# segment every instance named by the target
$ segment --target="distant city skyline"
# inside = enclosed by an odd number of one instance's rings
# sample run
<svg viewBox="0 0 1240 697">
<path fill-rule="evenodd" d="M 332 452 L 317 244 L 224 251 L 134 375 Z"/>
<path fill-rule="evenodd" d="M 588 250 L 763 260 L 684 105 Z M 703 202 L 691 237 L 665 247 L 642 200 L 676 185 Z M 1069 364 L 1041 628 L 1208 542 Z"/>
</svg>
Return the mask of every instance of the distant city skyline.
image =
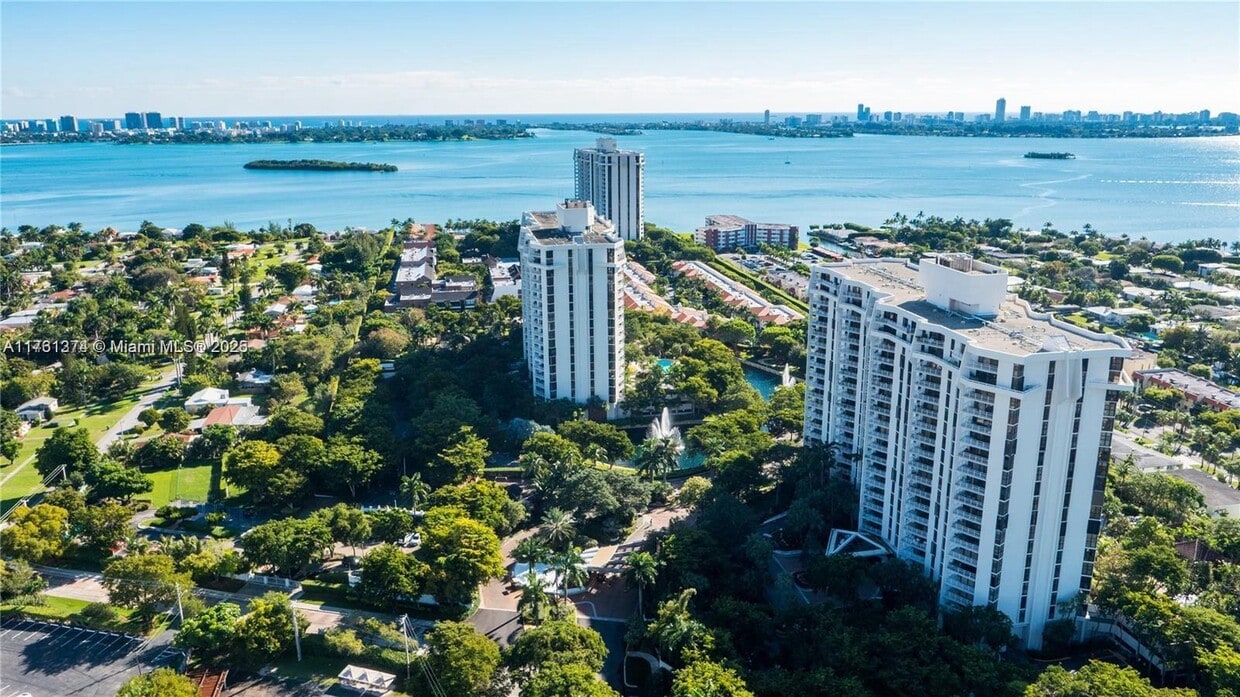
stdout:
<svg viewBox="0 0 1240 697">
<path fill-rule="evenodd" d="M 465 115 L 681 113 L 849 113 L 858 102 L 915 113 L 993 112 L 996 99 L 1048 113 L 1076 110 L 1153 112 L 1240 111 L 1240 5 L 1233 3 L 734 3 L 721 8 L 711 3 L 610 4 L 460 3 L 113 3 L 0 2 L 0 119 L 112 118 L 137 109 L 180 115 Z M 740 26 L 751 51 L 724 51 L 705 37 L 734 36 Z M 617 34 L 625 37 L 623 56 L 598 46 Z M 48 50 L 52 27 L 56 44 L 73 50 Z"/>
</svg>

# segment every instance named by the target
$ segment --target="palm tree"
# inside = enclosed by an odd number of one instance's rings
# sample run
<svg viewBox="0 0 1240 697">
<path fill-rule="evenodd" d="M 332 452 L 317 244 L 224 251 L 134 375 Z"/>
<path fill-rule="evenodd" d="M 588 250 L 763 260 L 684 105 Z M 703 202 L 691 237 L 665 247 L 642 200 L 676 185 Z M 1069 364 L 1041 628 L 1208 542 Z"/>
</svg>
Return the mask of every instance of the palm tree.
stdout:
<svg viewBox="0 0 1240 697">
<path fill-rule="evenodd" d="M 533 566 L 533 565 L 545 562 L 549 554 L 549 550 L 545 544 L 535 536 L 531 536 L 523 539 L 517 543 L 513 549 L 512 556 L 515 561 Z"/>
<path fill-rule="evenodd" d="M 696 593 L 696 589 L 689 588 L 682 591 L 676 599 L 667 601 L 660 606 L 656 621 L 649 628 L 650 634 L 661 651 L 676 655 L 681 649 L 696 644 L 705 632 L 705 627 L 698 621 L 694 619 L 688 608 L 689 602 Z"/>
<path fill-rule="evenodd" d="M 680 450 L 679 443 L 668 439 L 658 439 L 648 438 L 642 444 L 634 460 L 634 464 L 642 475 L 646 476 L 652 480 L 657 477 L 666 480 L 667 474 L 675 471 L 679 464 Z"/>
<path fill-rule="evenodd" d="M 521 596 L 518 602 L 517 609 L 523 622 L 528 622 L 534 624 L 540 623 L 547 609 L 549 602 L 546 583 L 542 577 L 531 568 L 524 576 L 524 583 Z"/>
<path fill-rule="evenodd" d="M 541 524 L 540 529 L 549 546 L 553 548 L 566 547 L 574 538 L 576 533 L 574 520 L 571 513 L 558 508 L 551 508 L 544 513 Z"/>
<path fill-rule="evenodd" d="M 426 482 L 422 481 L 421 473 L 416 473 L 411 476 L 402 477 L 400 491 L 402 495 L 409 497 L 412 510 L 416 511 L 421 510 L 420 506 L 426 502 L 431 492 L 430 486 Z"/>
<path fill-rule="evenodd" d="M 639 551 L 629 555 L 626 560 L 627 568 L 625 576 L 628 585 L 637 589 L 638 595 L 637 608 L 643 619 L 645 619 L 644 611 L 643 592 L 644 588 L 651 585 L 656 581 L 659 562 L 651 553 Z"/>
<path fill-rule="evenodd" d="M 643 442 L 635 460 L 638 469 L 651 478 L 658 476 L 665 480 L 668 473 L 675 471 L 679 464 L 679 459 L 684 448 L 679 429 L 672 426 L 669 411 L 665 406 L 660 416 L 651 422 L 647 437 Z"/>
<path fill-rule="evenodd" d="M 562 596 L 567 600 L 567 592 L 569 587 L 578 588 L 585 584 L 588 580 L 589 576 L 585 566 L 585 561 L 579 548 L 573 547 L 553 557 L 553 565 L 557 572 L 561 588 Z"/>
<path fill-rule="evenodd" d="M 584 455 L 589 459 L 597 463 L 607 462 L 613 469 L 615 464 L 609 461 L 607 449 L 599 443 L 594 443 L 586 446 Z"/>
<path fill-rule="evenodd" d="M 526 478 L 533 479 L 538 479 L 550 469 L 551 465 L 546 458 L 541 455 L 534 453 L 526 453 L 520 457 L 519 461 L 523 469 L 523 474 Z"/>
</svg>

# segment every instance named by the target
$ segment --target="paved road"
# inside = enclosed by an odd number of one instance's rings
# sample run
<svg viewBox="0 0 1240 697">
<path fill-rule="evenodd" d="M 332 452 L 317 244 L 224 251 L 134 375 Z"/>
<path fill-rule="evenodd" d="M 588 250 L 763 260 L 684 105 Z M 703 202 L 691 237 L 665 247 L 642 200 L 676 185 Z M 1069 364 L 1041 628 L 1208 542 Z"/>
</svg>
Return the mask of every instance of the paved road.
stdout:
<svg viewBox="0 0 1240 697">
<path fill-rule="evenodd" d="M 108 594 L 102 583 L 102 575 L 94 572 L 40 566 L 35 567 L 49 582 L 45 595 L 68 598 L 91 602 L 108 602 Z M 346 615 L 363 615 L 391 619 L 391 615 L 315 605 L 294 600 L 292 604 L 306 616 L 310 626 L 302 628 L 306 633 L 338 626 Z M 244 610 L 252 596 L 224 592 L 207 589 L 196 589 L 194 593 L 210 603 L 227 601 L 240 605 Z"/>
<path fill-rule="evenodd" d="M 636 604 L 636 593 L 627 587 L 622 580 L 613 576 L 606 582 L 594 584 L 584 593 L 569 597 L 577 605 L 577 614 L 580 619 L 592 618 L 611 619 L 627 622 Z M 601 546 L 593 564 L 606 563 L 609 559 L 618 562 L 636 545 L 644 541 L 653 533 L 667 528 L 673 521 L 684 516 L 687 512 L 684 508 L 662 507 L 643 514 L 632 532 L 622 543 Z M 510 582 L 504 579 L 490 581 L 481 588 L 480 610 L 515 612 L 521 596 L 520 592 L 510 587 Z M 501 550 L 506 568 L 510 569 L 515 562 L 510 554 L 520 540 L 533 534 L 534 530 L 525 530 L 503 541 Z"/>
<path fill-rule="evenodd" d="M 1138 468 L 1144 471 L 1155 471 L 1198 466 L 1197 461 L 1185 455 L 1169 456 L 1143 445 L 1136 443 L 1131 435 L 1117 430 L 1113 433 L 1112 448 L 1112 456 L 1116 459 L 1121 461 L 1131 454 L 1135 461 Z"/>
<path fill-rule="evenodd" d="M 138 416 L 143 410 L 152 406 L 175 386 L 176 378 L 176 366 L 164 370 L 159 379 L 118 422 L 101 436 L 97 443 L 100 450 L 106 451 L 111 444 L 120 438 L 121 434 L 133 428 L 139 423 Z"/>
</svg>

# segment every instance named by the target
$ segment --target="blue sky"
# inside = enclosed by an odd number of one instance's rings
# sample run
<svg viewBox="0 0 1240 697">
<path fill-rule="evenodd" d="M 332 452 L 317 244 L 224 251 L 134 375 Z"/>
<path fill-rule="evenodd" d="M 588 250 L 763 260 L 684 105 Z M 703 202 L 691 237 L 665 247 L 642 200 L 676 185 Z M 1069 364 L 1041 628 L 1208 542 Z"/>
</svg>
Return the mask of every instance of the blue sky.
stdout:
<svg viewBox="0 0 1240 697">
<path fill-rule="evenodd" d="M 602 113 L 679 112 L 851 112 L 860 101 L 879 111 L 990 111 L 997 97 L 1007 98 L 1009 113 L 1028 103 L 1036 110 L 1240 111 L 1240 3 L 1023 3 L 1013 2 L 727 3 L 502 3 L 344 2 L 322 3 L 135 2 L 0 2 L 0 118 L 116 116 L 130 110 L 157 110 L 169 115 Z"/>
</svg>

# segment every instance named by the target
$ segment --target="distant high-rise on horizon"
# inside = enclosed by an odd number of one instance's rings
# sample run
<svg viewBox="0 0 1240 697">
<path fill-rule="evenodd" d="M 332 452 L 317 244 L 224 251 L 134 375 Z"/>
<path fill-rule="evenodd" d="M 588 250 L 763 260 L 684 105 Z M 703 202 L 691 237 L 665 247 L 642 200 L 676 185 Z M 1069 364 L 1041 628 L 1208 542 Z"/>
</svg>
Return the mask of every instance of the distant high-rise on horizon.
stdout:
<svg viewBox="0 0 1240 697">
<path fill-rule="evenodd" d="M 147 112 L 144 117 L 145 127 L 149 129 L 163 129 L 163 120 L 161 114 L 158 112 Z"/>
<path fill-rule="evenodd" d="M 770 125 L 770 119 L 771 113 L 769 109 L 764 110 L 764 125 Z"/>
<path fill-rule="evenodd" d="M 616 233 L 625 240 L 639 240 L 644 232 L 644 155 L 640 152 L 617 149 L 615 138 L 598 138 L 595 148 L 582 148 L 574 150 L 575 198 L 593 203 L 595 211 L 614 225 Z"/>
<path fill-rule="evenodd" d="M 137 112 L 127 112 L 124 119 L 125 129 L 130 130 L 140 130 L 145 128 L 145 120 L 142 114 Z"/>
<path fill-rule="evenodd" d="M 1006 103 L 1006 98 L 999 98 L 996 102 L 994 117 L 994 121 L 1005 121 Z"/>
<path fill-rule="evenodd" d="M 76 133 L 79 129 L 79 125 L 76 117 L 69 115 L 59 117 L 59 132 Z"/>
<path fill-rule="evenodd" d="M 1019 117 L 1021 121 L 1026 121 L 1030 120 L 1031 114 L 1031 106 L 1026 105 L 1020 107 L 1020 117 Z"/>
<path fill-rule="evenodd" d="M 595 397 L 607 405 L 608 417 L 615 416 L 623 394 L 625 376 L 623 273 L 625 262 L 624 241 L 617 235 L 611 222 L 598 216 L 591 202 L 578 200 L 561 203 L 552 211 L 523 213 L 519 241 L 522 287 L 523 349 L 535 396 L 550 400 L 566 399 L 585 404 Z"/>
</svg>

